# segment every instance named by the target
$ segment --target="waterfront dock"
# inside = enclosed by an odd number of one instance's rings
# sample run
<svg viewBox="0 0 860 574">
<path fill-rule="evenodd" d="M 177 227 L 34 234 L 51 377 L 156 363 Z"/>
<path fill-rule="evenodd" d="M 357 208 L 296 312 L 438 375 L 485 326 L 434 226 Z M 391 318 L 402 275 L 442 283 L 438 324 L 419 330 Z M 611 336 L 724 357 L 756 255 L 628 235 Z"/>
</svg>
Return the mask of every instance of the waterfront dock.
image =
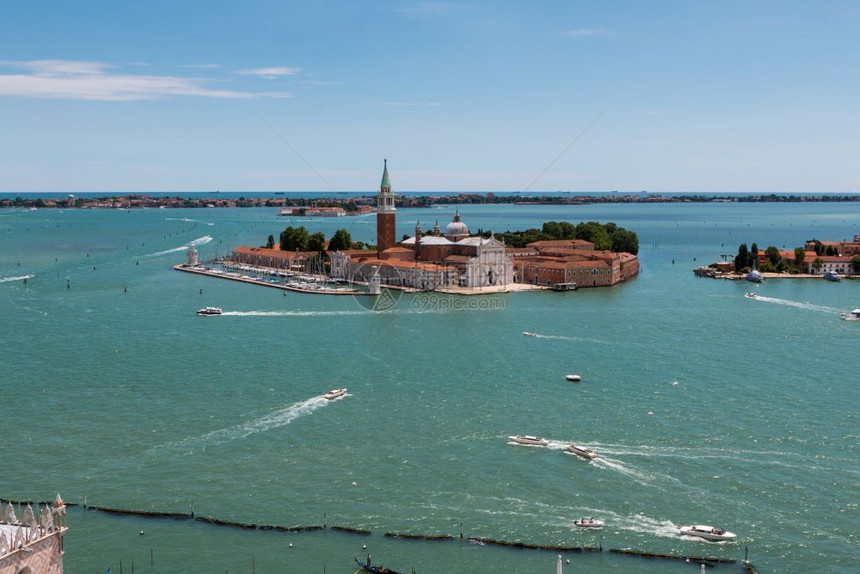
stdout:
<svg viewBox="0 0 860 574">
<path fill-rule="evenodd" d="M 320 284 L 309 282 L 307 287 L 299 286 L 294 283 L 280 282 L 274 282 L 261 277 L 254 277 L 249 275 L 209 268 L 202 266 L 191 266 L 184 264 L 173 265 L 174 270 L 223 279 L 225 279 L 267 287 L 309 294 L 339 295 L 368 296 L 373 294 L 357 289 L 351 288 L 337 289 L 324 287 Z"/>
</svg>

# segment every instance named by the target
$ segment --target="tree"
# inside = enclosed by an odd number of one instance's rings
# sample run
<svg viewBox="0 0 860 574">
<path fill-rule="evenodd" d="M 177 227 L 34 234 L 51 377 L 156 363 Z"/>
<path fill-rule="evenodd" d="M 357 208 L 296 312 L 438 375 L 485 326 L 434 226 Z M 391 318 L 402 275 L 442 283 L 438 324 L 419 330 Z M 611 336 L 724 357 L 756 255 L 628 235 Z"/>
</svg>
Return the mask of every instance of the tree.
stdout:
<svg viewBox="0 0 860 574">
<path fill-rule="evenodd" d="M 333 235 L 329 242 L 328 249 L 331 251 L 343 250 L 352 248 L 352 242 L 350 233 L 345 229 L 338 229 Z"/>
<path fill-rule="evenodd" d="M 266 248 L 271 249 L 274 247 L 274 239 L 273 235 L 269 234 L 268 239 L 266 244 Z"/>
<path fill-rule="evenodd" d="M 325 235 L 321 232 L 317 232 L 310 235 L 308 239 L 307 250 L 310 251 L 321 252 L 325 250 Z"/>
<path fill-rule="evenodd" d="M 301 226 L 296 229 L 291 226 L 285 229 L 280 235 L 280 249 L 284 251 L 306 251 L 308 248 L 309 234 L 305 227 Z"/>
<path fill-rule="evenodd" d="M 758 256 L 759 250 L 757 244 L 753 243 L 750 248 L 750 251 L 748 259 L 748 266 L 753 268 L 757 268 L 759 258 Z"/>
<path fill-rule="evenodd" d="M 576 226 L 575 238 L 591 242 L 594 244 L 595 250 L 609 250 L 611 247 L 611 240 L 609 235 L 605 228 L 599 222 L 593 222 L 581 223 Z"/>
<path fill-rule="evenodd" d="M 615 252 L 626 252 L 637 256 L 639 247 L 638 237 L 636 233 L 619 227 L 612 235 L 611 240 L 611 250 Z"/>
<path fill-rule="evenodd" d="M 851 260 L 851 264 L 853 272 L 854 274 L 860 273 L 860 255 L 854 255 Z"/>
<path fill-rule="evenodd" d="M 735 271 L 740 272 L 749 266 L 748 262 L 749 258 L 749 251 L 747 245 L 744 243 L 739 246 L 737 255 L 735 258 Z"/>
<path fill-rule="evenodd" d="M 765 252 L 765 257 L 768 262 L 773 266 L 777 266 L 781 260 L 781 255 L 779 249 L 775 246 L 768 246 Z"/>
<path fill-rule="evenodd" d="M 802 247 L 798 247 L 794 249 L 795 257 L 795 266 L 800 270 L 802 270 L 805 257 L 805 249 Z"/>
</svg>

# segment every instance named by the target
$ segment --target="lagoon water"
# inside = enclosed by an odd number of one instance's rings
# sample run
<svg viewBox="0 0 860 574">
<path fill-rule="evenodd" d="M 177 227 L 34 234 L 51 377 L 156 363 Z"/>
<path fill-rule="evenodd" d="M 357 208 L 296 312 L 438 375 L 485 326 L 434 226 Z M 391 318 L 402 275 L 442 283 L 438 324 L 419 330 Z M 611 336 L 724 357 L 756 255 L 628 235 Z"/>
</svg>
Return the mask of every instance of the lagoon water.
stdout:
<svg viewBox="0 0 860 574">
<path fill-rule="evenodd" d="M 391 312 L 369 312 L 352 297 L 313 296 L 175 272 L 191 242 L 209 259 L 241 244 L 261 244 L 291 223 L 270 209 L 149 210 L 0 210 L 0 303 L 3 445 L 0 498 L 49 500 L 59 491 L 67 501 L 117 508 L 185 512 L 244 523 L 275 525 L 340 525 L 374 531 L 369 538 L 335 532 L 245 531 L 191 521 L 149 520 L 70 509 L 64 566 L 69 573 L 130 569 L 142 572 L 353 572 L 352 558 L 371 552 L 375 563 L 415 572 L 553 572 L 556 553 L 475 545 L 464 541 L 420 542 L 386 539 L 390 532 L 476 536 L 551 545 L 606 547 L 743 559 L 745 546 L 759 571 L 857 571 L 860 486 L 857 358 L 860 324 L 839 320 L 838 311 L 860 307 L 860 282 L 779 279 L 760 285 L 695 278 L 691 269 L 735 253 L 740 243 L 793 248 L 809 238 L 842 239 L 860 233 L 860 203 L 706 204 L 551 206 L 462 206 L 463 220 L 473 229 L 525 229 L 549 220 L 614 222 L 639 233 L 641 276 L 611 289 L 489 295 L 465 299 L 405 294 Z M 697 565 L 602 554 L 570 554 L 566 572 L 690 572 Z M 355 240 L 375 241 L 375 217 L 298 221 L 327 234 L 346 226 Z M 398 234 L 451 221 L 454 207 L 398 211 Z M 677 525 L 709 523 L 738 533 L 738 542 L 714 544 L 677 537 Z M 552 439 L 548 449 L 511 445 L 506 437 L 522 432 Z M 592 463 L 563 453 L 562 446 L 572 441 L 594 448 L 602 455 Z M 573 520 L 585 516 L 607 521 L 601 534 L 576 530 Z M 221 317 L 197 317 L 194 311 L 210 304 L 225 308 Z M 349 387 L 348 396 L 328 403 L 320 395 L 336 387 Z M 583 375 L 579 385 L 564 381 L 568 372 Z M 716 569 L 740 573 L 738 564 Z M 755 288 L 756 301 L 742 296 Z"/>
</svg>

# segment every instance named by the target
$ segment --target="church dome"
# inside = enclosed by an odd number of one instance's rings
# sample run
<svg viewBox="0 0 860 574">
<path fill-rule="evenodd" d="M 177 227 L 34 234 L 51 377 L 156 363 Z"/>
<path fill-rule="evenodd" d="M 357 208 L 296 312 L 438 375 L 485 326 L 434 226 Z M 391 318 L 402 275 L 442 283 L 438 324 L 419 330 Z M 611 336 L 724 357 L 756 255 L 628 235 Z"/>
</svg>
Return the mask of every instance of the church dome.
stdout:
<svg viewBox="0 0 860 574">
<path fill-rule="evenodd" d="M 455 214 L 453 221 L 446 226 L 444 235 L 449 239 L 455 241 L 469 236 L 469 230 L 466 224 L 460 220 L 459 210 Z"/>
</svg>

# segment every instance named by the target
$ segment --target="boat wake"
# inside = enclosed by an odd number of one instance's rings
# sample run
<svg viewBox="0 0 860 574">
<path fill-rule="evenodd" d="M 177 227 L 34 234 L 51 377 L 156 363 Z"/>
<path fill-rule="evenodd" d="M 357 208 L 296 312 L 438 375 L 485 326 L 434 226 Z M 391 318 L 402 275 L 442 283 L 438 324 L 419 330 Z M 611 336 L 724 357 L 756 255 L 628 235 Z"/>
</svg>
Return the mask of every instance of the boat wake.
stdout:
<svg viewBox="0 0 860 574">
<path fill-rule="evenodd" d="M 188 218 L 165 218 L 165 221 L 179 221 L 186 222 L 199 223 L 210 226 L 216 225 L 212 222 L 206 222 Z"/>
<path fill-rule="evenodd" d="M 211 236 L 207 235 L 196 239 L 182 246 L 175 248 L 162 251 L 147 255 L 147 257 L 155 257 L 162 256 L 167 254 L 179 252 L 186 251 L 189 245 L 199 246 L 204 245 L 212 241 L 213 239 Z"/>
<path fill-rule="evenodd" d="M 794 301 L 760 295 L 756 295 L 753 299 L 757 301 L 760 301 L 794 307 L 801 309 L 817 311 L 827 313 L 838 314 L 840 310 L 832 307 Z"/>
<path fill-rule="evenodd" d="M 553 335 L 548 335 L 530 332 L 522 332 L 525 336 L 543 339 L 561 340 L 566 341 L 579 342 L 606 343 L 606 341 L 595 339 L 571 336 Z"/>
<path fill-rule="evenodd" d="M 638 514 L 633 516 L 618 516 L 611 519 L 612 526 L 622 530 L 669 538 L 677 538 L 678 534 L 678 527 L 671 520 L 659 520 Z"/>
<path fill-rule="evenodd" d="M 281 311 L 224 311 L 221 316 L 256 317 L 310 317 L 333 316 L 362 315 L 366 315 L 372 312 L 367 310 L 350 310 L 328 311 L 296 310 L 285 310 Z"/>
<path fill-rule="evenodd" d="M 229 427 L 212 431 L 203 435 L 180 440 L 153 447 L 146 452 L 150 455 L 163 452 L 165 449 L 169 450 L 186 451 L 190 449 L 219 445 L 278 428 L 289 424 L 295 420 L 308 415 L 332 402 L 319 395 L 306 400 L 292 404 L 262 417 Z"/>
<path fill-rule="evenodd" d="M 19 281 L 30 279 L 36 276 L 32 274 L 27 274 L 27 275 L 7 277 L 0 277 L 0 283 Z"/>
<path fill-rule="evenodd" d="M 646 486 L 653 486 L 653 477 L 639 470 L 626 465 L 622 461 L 615 459 L 606 457 L 602 451 L 598 451 L 599 457 L 591 461 L 600 468 L 608 470 L 612 470 L 629 477 Z"/>
</svg>

